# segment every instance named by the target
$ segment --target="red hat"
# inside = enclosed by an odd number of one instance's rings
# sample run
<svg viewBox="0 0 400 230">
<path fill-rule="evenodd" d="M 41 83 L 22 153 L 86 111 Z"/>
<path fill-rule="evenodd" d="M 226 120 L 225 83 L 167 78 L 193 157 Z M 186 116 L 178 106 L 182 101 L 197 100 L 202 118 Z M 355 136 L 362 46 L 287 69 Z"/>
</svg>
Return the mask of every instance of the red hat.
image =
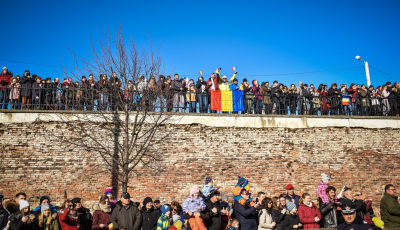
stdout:
<svg viewBox="0 0 400 230">
<path fill-rule="evenodd" d="M 288 184 L 286 187 L 286 190 L 294 189 L 293 185 L 292 184 Z"/>
</svg>

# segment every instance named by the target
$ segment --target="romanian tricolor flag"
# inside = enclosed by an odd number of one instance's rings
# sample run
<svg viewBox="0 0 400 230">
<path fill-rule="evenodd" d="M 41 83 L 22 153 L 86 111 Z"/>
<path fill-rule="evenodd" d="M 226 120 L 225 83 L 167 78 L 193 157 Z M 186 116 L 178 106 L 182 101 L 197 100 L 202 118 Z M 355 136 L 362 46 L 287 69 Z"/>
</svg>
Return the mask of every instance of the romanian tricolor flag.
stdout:
<svg viewBox="0 0 400 230">
<path fill-rule="evenodd" d="M 243 99 L 243 95 L 244 95 L 243 91 L 237 90 L 233 91 L 229 91 L 211 90 L 211 104 L 210 109 L 212 110 L 225 111 L 223 112 L 234 111 L 244 111 Z"/>
<path fill-rule="evenodd" d="M 200 75 L 203 75 L 203 71 L 200 71 Z"/>
<path fill-rule="evenodd" d="M 113 230 L 113 225 L 111 221 L 108 223 L 108 225 L 109 229 L 112 230 Z"/>
<path fill-rule="evenodd" d="M 238 69 L 236 67 L 232 67 L 233 72 L 234 71 Z"/>
<path fill-rule="evenodd" d="M 174 225 L 173 225 L 169 228 L 167 229 L 170 230 L 182 230 L 183 224 L 181 220 L 177 220 L 179 221 L 176 221 Z"/>
<path fill-rule="evenodd" d="M 349 105 L 350 103 L 350 97 L 345 95 L 343 95 L 342 100 L 342 105 L 345 106 Z"/>
</svg>

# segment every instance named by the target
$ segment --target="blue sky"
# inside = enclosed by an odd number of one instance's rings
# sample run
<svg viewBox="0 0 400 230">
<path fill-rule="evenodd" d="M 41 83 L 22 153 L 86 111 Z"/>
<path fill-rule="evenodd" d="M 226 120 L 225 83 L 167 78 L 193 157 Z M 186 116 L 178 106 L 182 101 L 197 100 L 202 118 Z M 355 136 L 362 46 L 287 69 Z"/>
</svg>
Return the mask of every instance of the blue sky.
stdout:
<svg viewBox="0 0 400 230">
<path fill-rule="evenodd" d="M 277 80 L 285 84 L 296 83 L 301 80 L 307 83 L 366 83 L 364 68 L 311 74 L 278 76 L 248 76 L 306 72 L 363 66 L 363 62 L 353 58 L 357 55 L 368 61 L 371 66 L 395 76 L 399 79 L 393 78 L 371 69 L 371 81 L 374 86 L 390 81 L 400 80 L 400 4 L 399 0 L 325 1 L 195 1 L 42 1 L 2 0 L 2 19 L 0 23 L 2 34 L 0 41 L 0 59 L 61 66 L 61 56 L 67 66 L 73 66 L 69 47 L 79 54 L 83 55 L 90 51 L 90 35 L 96 40 L 101 36 L 100 29 L 116 31 L 120 22 L 126 38 L 132 36 L 136 43 L 146 46 L 148 33 L 154 45 L 161 44 L 162 58 L 167 67 L 167 73 L 176 72 L 182 76 L 195 75 L 202 69 L 206 78 L 218 67 L 222 67 L 222 74 L 231 75 L 233 65 L 239 69 L 238 79 L 241 81 L 245 75 L 248 80 L 270 81 Z M 22 75 L 25 68 L 43 77 L 57 77 L 61 69 L 0 61 L 0 65 L 7 67 L 16 74 Z"/>
</svg>

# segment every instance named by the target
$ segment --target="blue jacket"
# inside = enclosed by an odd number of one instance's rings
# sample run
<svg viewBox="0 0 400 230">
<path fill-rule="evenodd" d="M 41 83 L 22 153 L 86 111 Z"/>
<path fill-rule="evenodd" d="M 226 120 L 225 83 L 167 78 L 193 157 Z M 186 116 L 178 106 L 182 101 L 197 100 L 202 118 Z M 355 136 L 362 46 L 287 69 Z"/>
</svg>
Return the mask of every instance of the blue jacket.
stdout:
<svg viewBox="0 0 400 230">
<path fill-rule="evenodd" d="M 239 202 L 235 201 L 234 204 L 234 208 L 236 216 L 240 224 L 240 230 L 257 230 L 257 223 L 258 215 L 256 209 L 253 207 L 249 207 L 247 208 L 240 204 Z"/>
<path fill-rule="evenodd" d="M 33 211 L 35 215 L 41 212 L 41 205 L 40 205 L 33 210 Z M 50 205 L 50 210 L 56 212 L 57 212 L 57 210 L 54 205 Z"/>
<path fill-rule="evenodd" d="M 294 194 L 292 199 L 288 194 L 285 196 L 285 199 L 290 201 L 291 202 L 295 203 L 297 210 L 298 208 L 300 204 L 299 205 L 300 196 L 299 196 L 295 194 Z M 293 197 L 295 201 L 295 202 L 292 201 Z"/>
<path fill-rule="evenodd" d="M 233 83 L 229 86 L 229 90 L 233 91 L 238 90 L 239 90 L 239 88 L 238 84 L 235 84 Z"/>
</svg>

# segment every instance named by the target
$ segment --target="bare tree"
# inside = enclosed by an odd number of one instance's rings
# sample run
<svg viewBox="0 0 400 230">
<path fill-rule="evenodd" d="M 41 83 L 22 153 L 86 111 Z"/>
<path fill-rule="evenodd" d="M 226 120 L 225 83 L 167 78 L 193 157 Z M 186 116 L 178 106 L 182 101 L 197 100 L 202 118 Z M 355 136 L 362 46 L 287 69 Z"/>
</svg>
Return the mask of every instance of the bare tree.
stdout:
<svg viewBox="0 0 400 230">
<path fill-rule="evenodd" d="M 78 63 L 83 63 L 85 72 L 94 75 L 88 81 L 77 84 L 66 83 L 63 87 L 63 98 L 68 109 L 72 107 L 79 112 L 71 112 L 67 114 L 57 113 L 59 123 L 54 129 L 46 128 L 47 133 L 62 143 L 77 147 L 84 151 L 95 153 L 99 156 L 109 172 L 111 172 L 114 182 L 122 182 L 122 192 L 127 191 L 130 176 L 135 174 L 142 167 L 148 167 L 158 171 L 159 164 L 163 157 L 163 153 L 155 147 L 163 140 L 166 134 L 160 131 L 161 127 L 168 123 L 174 115 L 172 109 L 171 84 L 164 80 L 162 63 L 159 48 L 155 54 L 150 40 L 149 48 L 135 46 L 134 40 L 124 41 L 121 25 L 115 37 L 110 32 L 99 41 L 98 48 L 93 39 L 91 52 L 86 58 L 73 54 L 76 68 L 72 70 L 65 68 L 64 73 L 67 78 L 80 79 L 82 69 L 78 68 Z M 62 134 L 58 128 L 63 125 Z M 156 77 L 160 78 L 157 82 Z"/>
</svg>

